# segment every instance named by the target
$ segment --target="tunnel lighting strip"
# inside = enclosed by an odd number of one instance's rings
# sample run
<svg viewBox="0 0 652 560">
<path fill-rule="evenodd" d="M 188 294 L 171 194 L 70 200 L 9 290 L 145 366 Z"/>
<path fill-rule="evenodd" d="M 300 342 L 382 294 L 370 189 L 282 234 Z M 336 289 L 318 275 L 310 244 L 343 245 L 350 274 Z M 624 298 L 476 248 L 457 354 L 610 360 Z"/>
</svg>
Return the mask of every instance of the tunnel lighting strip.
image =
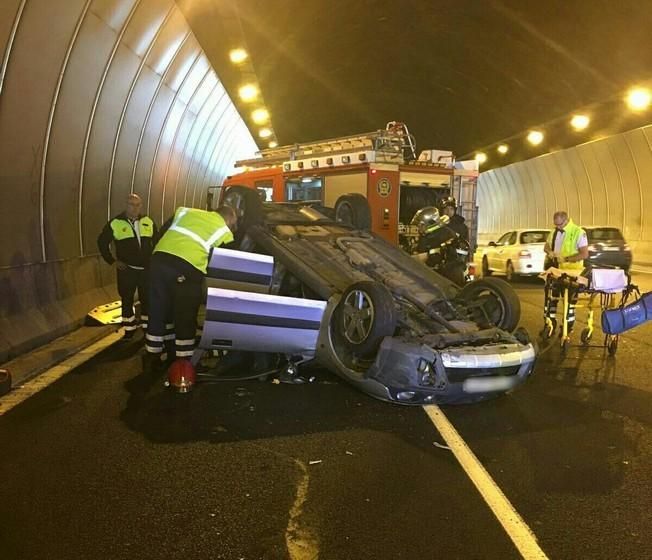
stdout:
<svg viewBox="0 0 652 560">
<path fill-rule="evenodd" d="M 121 330 L 112 333 L 73 355 L 59 364 L 49 369 L 34 379 L 14 389 L 8 394 L 0 399 L 0 416 L 8 412 L 13 408 L 35 394 L 44 389 L 68 373 L 89 360 L 122 338 L 124 332 Z"/>
<path fill-rule="evenodd" d="M 87 0 L 80 16 L 77 22 L 76 27 L 70 40 L 59 75 L 50 109 L 44 142 L 40 176 L 39 204 L 42 262 L 46 262 L 45 223 L 45 206 L 44 202 L 45 190 L 45 179 L 47 159 L 50 139 L 53 123 L 61 88 L 69 60 L 80 30 L 90 6 L 92 0 Z"/>
<path fill-rule="evenodd" d="M 123 24 L 121 29 L 115 40 L 114 45 L 106 64 L 96 92 L 87 127 L 82 153 L 79 182 L 78 211 L 79 241 L 80 256 L 84 256 L 83 231 L 83 192 L 87 155 L 89 145 L 95 117 L 100 98 L 109 72 L 116 54 L 126 31 L 135 13 L 142 0 L 136 0 Z"/>
<path fill-rule="evenodd" d="M 427 405 L 423 407 L 426 413 L 449 447 L 485 501 L 499 521 L 524 559 L 531 560 L 537 559 L 542 560 L 548 558 L 537 542 L 536 537 L 480 462 L 437 405 Z"/>
<path fill-rule="evenodd" d="M 27 0 L 22 0 L 22 1 L 17 11 L 9 38 L 7 44 L 1 67 L 0 68 L 0 96 L 2 95 L 3 87 L 7 69 L 13 46 L 13 45 L 17 32 Z"/>
</svg>

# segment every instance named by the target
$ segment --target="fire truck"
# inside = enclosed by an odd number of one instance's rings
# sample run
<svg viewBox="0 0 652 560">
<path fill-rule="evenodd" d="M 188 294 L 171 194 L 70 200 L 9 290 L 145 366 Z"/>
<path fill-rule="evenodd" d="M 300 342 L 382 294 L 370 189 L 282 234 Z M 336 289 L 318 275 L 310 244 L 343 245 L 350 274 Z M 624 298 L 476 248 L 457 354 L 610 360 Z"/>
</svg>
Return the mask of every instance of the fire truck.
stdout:
<svg viewBox="0 0 652 560">
<path fill-rule="evenodd" d="M 427 206 L 439 206 L 442 201 L 452 197 L 456 200 L 458 214 L 465 218 L 469 231 L 471 250 L 475 250 L 477 239 L 477 217 L 476 194 L 478 167 L 477 161 L 457 161 L 451 151 L 432 149 L 421 151 L 417 158 L 415 140 L 403 123 L 389 122 L 386 128 L 372 132 L 313 142 L 289 145 L 260 151 L 258 157 L 236 162 L 235 166 L 244 170 L 227 178 L 222 186 L 209 188 L 207 200 L 208 208 L 217 207 L 223 187 L 238 185 L 256 189 L 264 200 L 273 202 L 316 201 L 326 207 L 334 208 L 338 200 L 349 200 L 345 210 L 355 213 L 357 201 L 361 195 L 366 198 L 370 211 L 370 230 L 395 245 L 408 247 L 419 234 L 410 223 L 416 211 Z"/>
</svg>

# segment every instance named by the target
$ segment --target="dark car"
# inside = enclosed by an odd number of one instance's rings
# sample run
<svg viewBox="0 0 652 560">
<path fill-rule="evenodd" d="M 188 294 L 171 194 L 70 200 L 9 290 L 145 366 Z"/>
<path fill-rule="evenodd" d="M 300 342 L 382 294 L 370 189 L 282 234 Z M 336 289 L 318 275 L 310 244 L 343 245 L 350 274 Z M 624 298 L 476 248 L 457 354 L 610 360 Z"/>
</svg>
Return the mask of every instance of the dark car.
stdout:
<svg viewBox="0 0 652 560">
<path fill-rule="evenodd" d="M 585 263 L 588 266 L 613 266 L 621 268 L 628 272 L 632 263 L 632 254 L 629 246 L 626 242 L 622 233 L 618 228 L 603 226 L 583 227 L 587 234 L 589 256 Z"/>
<path fill-rule="evenodd" d="M 510 285 L 499 279 L 476 280 L 461 288 L 379 237 L 333 220 L 317 203 L 264 203 L 251 189 L 230 186 L 224 201 L 237 209 L 242 218 L 237 250 L 217 248 L 210 259 L 206 314 L 200 348 L 206 350 L 233 350 L 273 354 L 294 362 L 316 361 L 376 398 L 406 404 L 477 402 L 508 391 L 523 382 L 532 371 L 536 353 L 524 330 L 516 329 L 520 316 L 520 301 Z"/>
</svg>

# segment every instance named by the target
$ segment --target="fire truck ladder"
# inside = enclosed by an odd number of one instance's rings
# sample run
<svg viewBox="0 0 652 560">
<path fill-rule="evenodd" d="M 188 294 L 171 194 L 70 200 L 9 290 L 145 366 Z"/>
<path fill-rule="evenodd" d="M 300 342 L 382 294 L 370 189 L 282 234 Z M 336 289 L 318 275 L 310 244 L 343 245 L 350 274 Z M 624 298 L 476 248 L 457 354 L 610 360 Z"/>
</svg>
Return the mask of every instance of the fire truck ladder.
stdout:
<svg viewBox="0 0 652 560">
<path fill-rule="evenodd" d="M 416 159 L 414 137 L 410 135 L 405 124 L 393 121 L 388 124 L 386 129 L 365 133 L 306 143 L 299 143 L 261 150 L 258 153 L 260 157 L 235 162 L 236 167 L 264 167 L 276 165 L 286 162 L 317 156 L 346 154 L 351 152 L 365 150 L 373 150 L 383 155 L 384 159 L 404 159 L 406 149 L 410 151 L 412 157 Z"/>
</svg>

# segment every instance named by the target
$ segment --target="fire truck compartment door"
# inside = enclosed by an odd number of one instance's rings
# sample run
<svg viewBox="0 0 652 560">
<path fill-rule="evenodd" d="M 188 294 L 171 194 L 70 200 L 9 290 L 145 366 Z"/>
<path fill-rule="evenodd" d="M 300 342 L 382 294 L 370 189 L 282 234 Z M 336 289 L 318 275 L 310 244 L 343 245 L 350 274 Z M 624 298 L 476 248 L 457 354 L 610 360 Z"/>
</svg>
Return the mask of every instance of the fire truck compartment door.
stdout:
<svg viewBox="0 0 652 560">
<path fill-rule="evenodd" d="M 322 301 L 214 288 L 209 288 L 206 306 L 206 314 L 200 346 L 205 349 L 223 349 L 291 354 L 307 356 L 314 354 L 321 322 L 327 303 Z"/>
</svg>

